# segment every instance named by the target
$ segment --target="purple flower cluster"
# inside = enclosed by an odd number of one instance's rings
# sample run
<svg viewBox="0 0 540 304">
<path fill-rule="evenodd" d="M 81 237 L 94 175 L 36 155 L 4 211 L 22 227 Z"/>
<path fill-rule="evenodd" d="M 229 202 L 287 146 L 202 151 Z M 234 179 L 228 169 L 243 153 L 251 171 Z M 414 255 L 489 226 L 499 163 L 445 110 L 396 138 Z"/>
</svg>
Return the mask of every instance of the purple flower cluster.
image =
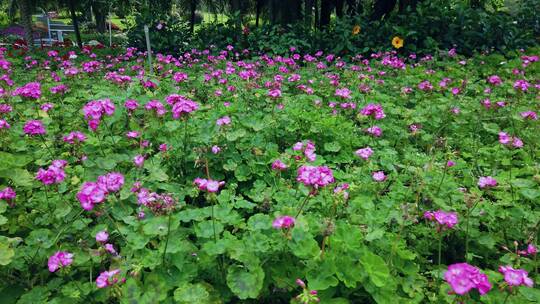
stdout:
<svg viewBox="0 0 540 304">
<path fill-rule="evenodd" d="M 48 185 L 61 183 L 65 179 L 66 175 L 64 171 L 65 166 L 67 165 L 67 161 L 63 160 L 54 160 L 47 170 L 40 168 L 37 173 L 35 178 L 40 181 L 45 185 Z"/>
<path fill-rule="evenodd" d="M 108 97 L 107 99 L 98 100 L 94 100 L 87 103 L 83 108 L 83 112 L 85 117 L 88 121 L 89 126 L 94 132 L 98 128 L 103 115 L 113 116 L 115 110 L 115 106 Z"/>
<path fill-rule="evenodd" d="M 231 124 L 231 118 L 228 116 L 224 116 L 222 117 L 218 119 L 217 119 L 216 123 L 218 126 L 229 125 Z"/>
<path fill-rule="evenodd" d="M 18 96 L 30 99 L 39 99 L 41 96 L 41 84 L 38 82 L 30 82 L 21 87 L 19 87 L 14 90 L 12 94 L 14 96 Z"/>
<path fill-rule="evenodd" d="M 199 190 L 206 191 L 212 193 L 218 192 L 220 187 L 221 187 L 226 183 L 223 181 L 216 181 L 209 179 L 195 178 L 194 183 L 198 188 Z"/>
<path fill-rule="evenodd" d="M 93 209 L 95 205 L 104 202 L 106 198 L 109 193 L 117 192 L 124 184 L 124 177 L 121 173 L 113 172 L 103 176 L 99 176 L 97 182 L 85 182 L 76 196 L 80 203 L 83 209 L 89 211 Z"/>
<path fill-rule="evenodd" d="M 373 154 L 373 150 L 369 147 L 365 147 L 367 148 L 362 148 L 355 151 L 355 155 L 365 160 L 368 160 L 371 155 Z"/>
<path fill-rule="evenodd" d="M 71 132 L 67 135 L 63 137 L 63 141 L 72 145 L 84 142 L 87 138 L 84 133 L 78 131 L 75 131 Z"/>
<path fill-rule="evenodd" d="M 72 264 L 73 260 L 73 254 L 68 252 L 62 251 L 58 251 L 53 255 L 49 257 L 48 262 L 48 268 L 50 272 L 55 272 L 60 268 L 66 267 Z"/>
<path fill-rule="evenodd" d="M 271 169 L 277 171 L 283 171 L 287 169 L 289 167 L 286 164 L 281 161 L 282 160 L 276 159 L 272 164 Z"/>
<path fill-rule="evenodd" d="M 308 161 L 313 162 L 316 160 L 316 154 L 315 152 L 316 148 L 314 143 L 309 140 L 308 139 L 305 143 L 303 142 L 298 142 L 293 145 L 292 150 L 295 151 L 303 151 L 304 156 L 305 156 Z M 296 156 L 297 160 L 301 158 Z"/>
<path fill-rule="evenodd" d="M 295 218 L 290 216 L 280 216 L 275 219 L 272 224 L 272 227 L 276 229 L 289 229 L 293 227 L 295 223 Z"/>
<path fill-rule="evenodd" d="M 163 116 L 167 111 L 162 103 L 158 100 L 152 100 L 147 103 L 144 106 L 147 111 L 154 110 L 158 116 Z"/>
<path fill-rule="evenodd" d="M 316 188 L 323 187 L 334 182 L 334 179 L 332 170 L 326 166 L 311 166 L 305 165 L 298 168 L 297 177 L 297 181 L 302 183 L 306 186 Z"/>
<path fill-rule="evenodd" d="M 456 263 L 448 266 L 448 270 L 445 272 L 444 277 L 445 281 L 450 285 L 454 293 L 459 295 L 463 295 L 467 293 L 472 289 L 477 289 L 481 296 L 482 295 L 486 294 L 492 287 L 488 279 L 487 275 L 481 273 L 479 269 L 473 266 L 466 263 Z"/>
<path fill-rule="evenodd" d="M 534 281 L 528 277 L 528 272 L 522 269 L 515 269 L 510 266 L 500 266 L 499 271 L 504 275 L 504 279 L 506 283 L 510 286 L 522 286 L 533 287 Z"/>
<path fill-rule="evenodd" d="M 524 144 L 523 145 L 523 141 L 519 138 L 514 136 L 511 136 L 504 132 L 499 132 L 498 137 L 499 135 L 499 142 L 504 145 L 511 145 L 516 148 L 522 148 Z"/>
<path fill-rule="evenodd" d="M 372 116 L 374 119 L 379 120 L 385 118 L 386 116 L 381 105 L 379 104 L 367 104 L 360 112 L 360 114 L 366 116 Z"/>
<path fill-rule="evenodd" d="M 164 213 L 174 208 L 176 204 L 176 200 L 172 196 L 168 194 L 159 194 L 151 191 L 145 188 L 139 188 L 137 195 L 138 203 L 150 209 L 157 214 Z"/>
<path fill-rule="evenodd" d="M 42 135 L 46 134 L 46 131 L 44 126 L 42 122 L 38 120 L 30 120 L 24 125 L 23 130 L 25 134 L 32 136 L 38 135 Z"/>
<path fill-rule="evenodd" d="M 489 188 L 496 187 L 498 183 L 497 182 L 495 179 L 490 176 L 486 176 L 484 177 L 480 177 L 478 181 L 478 186 L 483 189 L 485 188 Z"/>
<path fill-rule="evenodd" d="M 119 277 L 120 271 L 119 269 L 115 269 L 110 271 L 105 271 L 101 273 L 100 274 L 96 279 L 96 286 L 99 288 L 103 288 L 114 285 L 120 281 L 124 281 L 125 279 L 120 280 Z"/>
<path fill-rule="evenodd" d="M 449 229 L 453 228 L 458 222 L 458 218 L 457 213 L 453 212 L 446 212 L 439 210 L 437 211 L 426 211 L 424 214 L 424 218 L 429 220 L 431 221 L 435 221 L 442 227 L 444 226 Z"/>
<path fill-rule="evenodd" d="M 195 102 L 181 95 L 173 94 L 166 97 L 166 102 L 172 106 L 172 114 L 174 119 L 180 119 L 184 114 L 188 114 L 194 111 L 199 109 L 199 105 Z"/>
<path fill-rule="evenodd" d="M 16 197 L 16 193 L 11 187 L 7 187 L 0 191 L 0 200 L 3 200 L 10 204 L 12 203 L 12 202 Z"/>
</svg>

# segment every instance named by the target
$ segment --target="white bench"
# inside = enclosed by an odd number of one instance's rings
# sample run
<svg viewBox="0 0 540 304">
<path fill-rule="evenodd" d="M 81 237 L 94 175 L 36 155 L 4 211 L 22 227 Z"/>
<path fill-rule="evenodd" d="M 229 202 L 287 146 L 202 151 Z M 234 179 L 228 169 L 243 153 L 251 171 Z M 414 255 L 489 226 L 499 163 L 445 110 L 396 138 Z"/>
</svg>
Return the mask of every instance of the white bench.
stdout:
<svg viewBox="0 0 540 304">
<path fill-rule="evenodd" d="M 40 39 L 34 43 L 41 44 L 45 43 L 51 45 L 55 42 L 64 42 L 64 32 L 74 32 L 75 30 L 73 25 L 67 25 L 61 22 L 57 21 L 52 21 L 45 12 L 41 15 L 37 15 L 37 19 L 47 25 L 47 31 L 48 39 Z M 57 37 L 53 37 L 53 33 L 55 36 Z"/>
</svg>

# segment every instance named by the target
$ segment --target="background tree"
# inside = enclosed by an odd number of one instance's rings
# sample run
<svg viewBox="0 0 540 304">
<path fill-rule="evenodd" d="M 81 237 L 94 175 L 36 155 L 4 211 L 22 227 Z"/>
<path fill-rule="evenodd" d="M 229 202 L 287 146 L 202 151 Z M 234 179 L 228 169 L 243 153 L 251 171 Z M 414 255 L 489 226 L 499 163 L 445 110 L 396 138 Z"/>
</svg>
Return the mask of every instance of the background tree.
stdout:
<svg viewBox="0 0 540 304">
<path fill-rule="evenodd" d="M 33 49 L 34 42 L 33 38 L 32 19 L 32 9 L 33 7 L 30 1 L 31 0 L 21 0 L 18 2 L 19 4 L 21 19 L 21 23 L 24 29 L 24 37 L 30 49 Z"/>
</svg>

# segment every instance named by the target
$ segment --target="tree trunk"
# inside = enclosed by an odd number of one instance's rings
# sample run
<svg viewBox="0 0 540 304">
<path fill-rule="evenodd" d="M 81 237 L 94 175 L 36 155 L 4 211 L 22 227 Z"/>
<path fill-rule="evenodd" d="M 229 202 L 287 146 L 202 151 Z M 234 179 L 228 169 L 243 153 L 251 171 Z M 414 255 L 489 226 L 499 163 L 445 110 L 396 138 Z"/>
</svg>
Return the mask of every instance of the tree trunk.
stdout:
<svg viewBox="0 0 540 304">
<path fill-rule="evenodd" d="M 197 0 L 190 0 L 190 30 L 192 34 L 194 33 L 195 19 L 196 16 Z"/>
<path fill-rule="evenodd" d="M 483 6 L 482 0 L 471 0 L 470 3 L 471 8 L 479 8 Z"/>
<path fill-rule="evenodd" d="M 320 23 L 319 4 L 319 0 L 315 0 L 314 7 L 314 27 L 316 28 L 320 27 Z"/>
<path fill-rule="evenodd" d="M 34 48 L 34 44 L 32 26 L 31 6 L 29 0 L 21 0 L 20 5 L 21 23 L 24 29 L 24 38 L 26 41 L 29 49 L 31 50 Z"/>
<path fill-rule="evenodd" d="M 69 7 L 73 25 L 74 27 L 76 38 L 77 44 L 79 48 L 82 48 L 82 41 L 79 28 L 77 16 L 76 16 L 74 0 L 69 0 Z"/>
<path fill-rule="evenodd" d="M 352 16 L 356 15 L 357 14 L 356 1 L 357 0 L 348 0 L 346 1 L 347 5 L 347 12 L 346 10 L 347 15 Z"/>
<path fill-rule="evenodd" d="M 394 8 L 396 6 L 397 0 L 377 0 L 374 4 L 374 9 L 372 15 L 372 20 L 380 20 L 385 16 L 389 14 Z"/>
<path fill-rule="evenodd" d="M 343 17 L 343 10 L 345 1 L 343 0 L 335 0 L 336 17 L 337 16 L 339 18 Z"/>
<path fill-rule="evenodd" d="M 305 0 L 304 5 L 304 19 L 305 23 L 308 28 L 312 28 L 313 16 L 313 12 L 314 0 Z"/>
<path fill-rule="evenodd" d="M 260 15 L 261 11 L 262 3 L 263 0 L 256 0 L 256 27 L 259 27 L 259 23 Z"/>
<path fill-rule="evenodd" d="M 328 25 L 329 25 L 331 16 L 332 8 L 332 0 L 321 0 L 321 4 L 320 21 L 320 28 L 322 28 Z"/>
<path fill-rule="evenodd" d="M 100 33 L 105 33 L 106 29 L 106 17 L 105 8 L 99 5 L 95 5 L 94 7 L 93 5 L 94 18 L 95 16 L 96 30 Z"/>
</svg>

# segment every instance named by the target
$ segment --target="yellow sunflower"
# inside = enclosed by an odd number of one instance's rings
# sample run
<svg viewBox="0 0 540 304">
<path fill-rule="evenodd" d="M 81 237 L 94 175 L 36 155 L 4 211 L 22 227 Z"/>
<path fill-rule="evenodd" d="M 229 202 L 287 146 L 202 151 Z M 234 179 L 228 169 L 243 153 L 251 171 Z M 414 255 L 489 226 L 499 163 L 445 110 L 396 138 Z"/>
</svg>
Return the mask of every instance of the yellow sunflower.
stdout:
<svg viewBox="0 0 540 304">
<path fill-rule="evenodd" d="M 355 36 L 353 35 L 358 35 L 360 33 L 361 29 L 362 28 L 358 25 L 355 25 L 352 30 L 352 35 Z"/>
<path fill-rule="evenodd" d="M 403 47 L 404 43 L 404 39 L 400 38 L 399 36 L 395 36 L 392 40 L 392 44 L 394 48 L 398 49 L 402 47 Z"/>
</svg>

